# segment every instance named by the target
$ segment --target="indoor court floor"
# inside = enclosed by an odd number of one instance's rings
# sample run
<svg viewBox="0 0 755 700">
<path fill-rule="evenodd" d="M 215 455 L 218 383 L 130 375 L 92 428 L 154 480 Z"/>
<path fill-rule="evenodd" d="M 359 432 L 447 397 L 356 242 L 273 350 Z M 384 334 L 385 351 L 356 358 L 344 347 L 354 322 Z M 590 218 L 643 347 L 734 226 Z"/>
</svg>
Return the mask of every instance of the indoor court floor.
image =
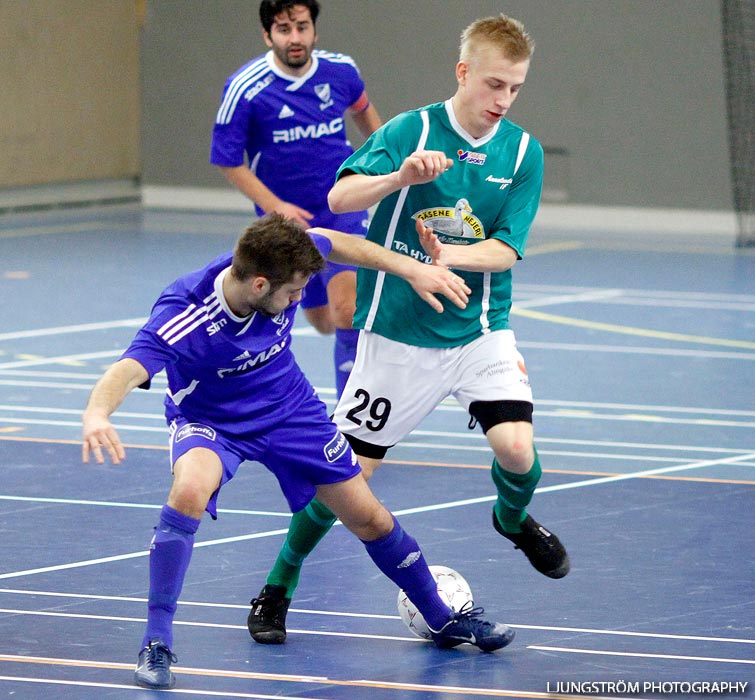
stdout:
<svg viewBox="0 0 755 700">
<path fill-rule="evenodd" d="M 178 698 L 296 698 L 316 700 L 472 700 L 480 698 L 610 698 L 694 697 L 705 682 L 722 697 L 752 697 L 755 668 L 755 249 L 736 249 L 727 236 L 533 227 L 526 256 L 514 270 L 515 307 L 511 320 L 535 390 L 535 432 L 545 474 L 529 512 L 559 535 L 571 554 L 572 572 L 560 581 L 543 577 L 489 525 L 493 498 L 489 448 L 457 403 L 448 399 L 404 442 L 392 450 L 371 486 L 421 544 L 429 563 L 451 566 L 464 574 L 488 616 L 514 626 L 518 635 L 509 647 L 488 655 L 468 646 L 443 651 L 413 636 L 398 618 L 395 586 L 375 569 L 358 540 L 336 526 L 308 560 L 288 618 L 289 637 L 285 646 L 256 646 L 245 629 L 249 599 L 257 594 L 286 533 L 289 515 L 273 477 L 258 464 L 247 464 L 221 493 L 219 520 L 204 518 L 177 613 L 175 635 L 177 687 L 171 691 L 147 691 L 132 685 L 146 611 L 147 547 L 170 481 L 160 376 L 151 391 L 133 391 L 113 419 L 128 449 L 122 466 L 81 464 L 80 416 L 92 384 L 128 343 L 164 285 L 229 248 L 248 221 L 241 213 L 145 211 L 138 204 L 11 213 L 0 216 L 0 536 L 0 697 L 31 699 Z M 323 399 L 334 406 L 331 338 L 317 336 L 301 317 L 295 331 L 294 352 Z"/>
</svg>

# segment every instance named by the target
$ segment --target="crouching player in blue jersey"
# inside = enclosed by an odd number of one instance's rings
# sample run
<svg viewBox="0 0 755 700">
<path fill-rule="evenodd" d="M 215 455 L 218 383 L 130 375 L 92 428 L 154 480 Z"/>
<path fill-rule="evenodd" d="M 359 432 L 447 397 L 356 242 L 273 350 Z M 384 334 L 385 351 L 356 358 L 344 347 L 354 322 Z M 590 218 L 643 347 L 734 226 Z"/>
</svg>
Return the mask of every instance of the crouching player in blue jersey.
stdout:
<svg viewBox="0 0 755 700">
<path fill-rule="evenodd" d="M 514 637 L 508 626 L 483 620 L 480 609 L 455 614 L 440 598 L 419 546 L 372 494 L 348 443 L 328 417 L 327 410 L 296 363 L 290 345 L 294 315 L 306 283 L 325 265 L 324 257 L 384 271 L 405 279 L 420 297 L 439 312 L 443 309 L 438 293 L 463 308 L 470 290 L 455 273 L 384 249 L 358 237 L 324 229 L 305 232 L 297 224 L 275 213 L 255 221 L 241 236 L 233 252 L 221 256 L 202 269 L 179 278 L 160 295 L 149 318 L 119 360 L 96 382 L 83 415 L 82 461 L 103 463 L 105 451 L 116 465 L 125 458 L 124 446 L 109 419 L 133 388 L 148 388 L 152 377 L 165 368 L 168 380 L 164 409 L 169 427 L 173 483 L 150 546 L 148 618 L 135 675 L 136 684 L 150 688 L 170 688 L 175 684 L 172 624 L 197 530 L 205 510 L 216 519 L 218 492 L 245 459 L 262 462 L 276 477 L 293 513 L 300 511 L 316 496 L 359 538 L 380 570 L 407 593 L 429 623 L 435 644 L 443 649 L 468 642 L 487 652 L 502 648 Z"/>
</svg>

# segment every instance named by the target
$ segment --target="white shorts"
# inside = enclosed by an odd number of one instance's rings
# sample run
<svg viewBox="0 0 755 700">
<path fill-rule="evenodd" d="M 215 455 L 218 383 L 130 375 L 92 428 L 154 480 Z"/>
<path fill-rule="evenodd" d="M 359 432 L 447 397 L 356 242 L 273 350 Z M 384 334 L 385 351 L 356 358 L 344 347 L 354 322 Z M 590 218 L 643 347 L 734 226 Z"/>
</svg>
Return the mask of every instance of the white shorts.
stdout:
<svg viewBox="0 0 755 700">
<path fill-rule="evenodd" d="M 368 443 L 383 446 L 393 446 L 404 438 L 446 397 L 453 395 L 467 411 L 473 401 L 523 401 L 533 403 L 532 394 L 523 359 L 517 349 L 513 330 L 503 330 L 489 333 L 466 345 L 448 348 L 427 348 L 403 344 L 370 332 L 360 332 L 355 363 L 334 415 L 334 421 L 342 432 Z"/>
</svg>

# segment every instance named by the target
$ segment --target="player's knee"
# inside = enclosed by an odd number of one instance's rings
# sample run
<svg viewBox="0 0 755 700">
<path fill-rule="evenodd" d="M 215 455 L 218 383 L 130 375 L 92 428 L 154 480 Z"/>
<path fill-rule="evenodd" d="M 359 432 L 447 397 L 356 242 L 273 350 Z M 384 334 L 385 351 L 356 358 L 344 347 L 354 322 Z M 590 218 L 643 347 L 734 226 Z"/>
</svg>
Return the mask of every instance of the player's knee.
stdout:
<svg viewBox="0 0 755 700">
<path fill-rule="evenodd" d="M 519 474 L 523 474 L 527 473 L 534 463 L 534 450 L 532 441 L 515 441 L 510 443 L 498 444 L 494 447 L 494 452 L 499 463 L 503 467 L 508 471 Z"/>
<path fill-rule="evenodd" d="M 168 503 L 176 510 L 191 517 L 200 518 L 206 507 L 213 490 L 209 490 L 209 487 L 198 481 L 193 479 L 175 479 L 169 495 Z"/>
<path fill-rule="evenodd" d="M 312 327 L 314 327 L 320 334 L 327 335 L 334 333 L 336 326 L 331 312 L 328 306 L 321 306 L 304 309 L 305 316 Z"/>
<path fill-rule="evenodd" d="M 339 300 L 331 303 L 331 314 L 335 327 L 341 329 L 351 329 L 356 308 L 354 300 Z"/>
<path fill-rule="evenodd" d="M 531 467 L 534 461 L 533 433 L 532 428 L 532 403 L 524 401 L 497 401 L 485 402 L 477 401 L 470 405 L 470 413 L 483 429 L 500 465 L 506 470 L 522 474 L 526 473 Z"/>
<path fill-rule="evenodd" d="M 382 506 L 378 504 L 374 510 L 357 525 L 357 529 L 350 528 L 362 541 L 373 541 L 388 535 L 392 530 L 394 526 L 393 519 L 390 513 Z"/>
</svg>

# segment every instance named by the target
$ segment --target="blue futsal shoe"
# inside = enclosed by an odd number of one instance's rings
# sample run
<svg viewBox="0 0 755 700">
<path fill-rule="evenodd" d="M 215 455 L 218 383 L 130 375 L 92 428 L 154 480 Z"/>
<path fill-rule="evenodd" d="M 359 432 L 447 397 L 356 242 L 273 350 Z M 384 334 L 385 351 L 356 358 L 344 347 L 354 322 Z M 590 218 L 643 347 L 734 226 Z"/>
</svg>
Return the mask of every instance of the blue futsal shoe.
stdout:
<svg viewBox="0 0 755 700">
<path fill-rule="evenodd" d="M 515 635 L 514 630 L 504 624 L 489 622 L 480 618 L 484 611 L 482 607 L 474 607 L 470 601 L 460 611 L 455 613 L 446 625 L 438 631 L 430 630 L 432 638 L 438 648 L 452 648 L 464 643 L 469 643 L 486 652 L 491 652 L 506 646 L 512 641 Z"/>
<path fill-rule="evenodd" d="M 175 676 L 170 669 L 171 663 L 177 662 L 177 658 L 165 644 L 159 638 L 151 641 L 149 645 L 140 651 L 135 676 L 135 683 L 142 687 L 153 689 L 170 689 L 174 687 L 176 682 Z"/>
</svg>

